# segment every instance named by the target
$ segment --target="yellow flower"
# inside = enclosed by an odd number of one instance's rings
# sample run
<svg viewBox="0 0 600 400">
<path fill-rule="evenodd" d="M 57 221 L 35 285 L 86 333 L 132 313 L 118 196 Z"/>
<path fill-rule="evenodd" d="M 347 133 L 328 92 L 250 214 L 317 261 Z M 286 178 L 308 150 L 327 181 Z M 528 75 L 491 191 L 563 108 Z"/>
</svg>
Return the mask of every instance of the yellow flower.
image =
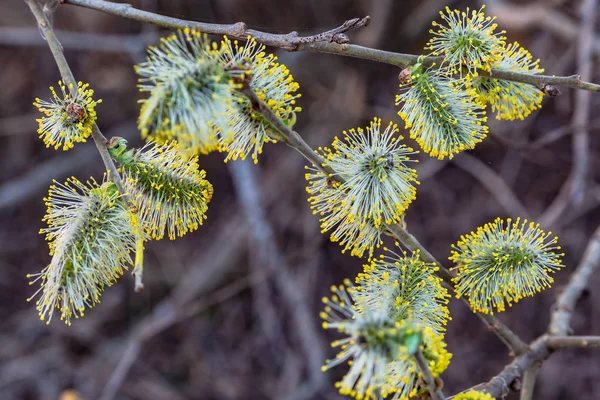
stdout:
<svg viewBox="0 0 600 400">
<path fill-rule="evenodd" d="M 59 85 L 62 96 L 57 95 L 54 87 L 50 87 L 53 98 L 50 102 L 36 98 L 34 104 L 45 116 L 37 120 L 39 125 L 38 134 L 48 148 L 52 146 L 56 150 L 62 146 L 62 150 L 66 151 L 73 147 L 74 143 L 83 142 L 91 135 L 92 128 L 97 118 L 95 108 L 97 104 L 101 103 L 101 99 L 96 101 L 92 98 L 94 91 L 88 88 L 89 84 L 80 82 L 76 89 L 70 86 L 68 91 L 60 80 Z M 73 96 L 69 93 L 74 90 Z"/>
<path fill-rule="evenodd" d="M 477 75 L 478 68 L 490 71 L 494 62 L 499 60 L 506 39 L 501 35 L 506 32 L 493 33 L 497 27 L 496 17 L 485 16 L 483 12 L 484 6 L 478 11 L 467 8 L 467 12 L 445 8 L 446 13 L 439 11 L 445 24 L 440 24 L 435 21 L 431 24 L 439 30 L 429 30 L 433 37 L 426 46 L 424 50 L 430 50 L 432 56 L 444 56 L 444 62 L 449 68 L 449 73 L 462 73 L 462 68 L 466 67 L 470 74 Z"/>
<path fill-rule="evenodd" d="M 467 296 L 474 312 L 491 313 L 504 311 L 506 303 L 510 306 L 527 296 L 532 296 L 544 289 L 550 287 L 554 280 L 551 275 L 563 266 L 560 258 L 565 254 L 555 252 L 562 248 L 556 245 L 558 237 L 550 238 L 552 232 L 546 233 L 540 229 L 538 224 L 517 218 L 514 222 L 509 218 L 505 222 L 498 218 L 494 222 L 486 224 L 475 231 L 461 237 L 457 244 L 453 245 L 450 258 L 457 266 L 458 273 L 454 280 L 457 297 Z"/>
<path fill-rule="evenodd" d="M 388 310 L 389 317 L 396 321 L 410 320 L 417 324 L 430 327 L 434 333 L 443 337 L 449 317 L 448 300 L 450 296 L 446 288 L 442 286 L 442 279 L 435 276 L 435 272 L 438 268 L 424 263 L 421 259 L 418 251 L 408 258 L 406 254 L 402 257 L 387 248 L 383 248 L 388 254 L 380 256 L 364 266 L 364 272 L 359 274 L 356 280 L 357 285 L 354 289 L 359 297 L 371 308 L 382 307 Z"/>
<path fill-rule="evenodd" d="M 395 400 L 408 400 L 414 397 L 418 393 L 419 389 L 424 389 L 419 385 L 422 380 L 422 375 L 413 357 L 406 357 L 406 356 L 388 363 L 385 383 L 381 387 L 381 396 L 384 398 L 392 398 Z M 449 366 L 452 354 L 448 352 L 441 336 L 434 333 L 431 327 L 424 327 L 422 334 L 422 348 L 423 354 L 428 363 L 428 366 L 434 377 L 441 375 Z"/>
<path fill-rule="evenodd" d="M 130 213 L 121 198 L 116 186 L 109 181 L 100 185 L 92 179 L 85 184 L 71 177 L 64 185 L 56 183 L 50 187 L 49 196 L 45 199 L 48 210 L 44 220 L 49 226 L 39 232 L 46 234 L 52 258 L 50 264 L 39 273 L 28 275 L 28 278 L 35 278 L 30 284 L 41 280 L 41 286 L 32 298 L 42 292 L 36 304 L 41 319 L 50 323 L 54 309 L 59 309 L 61 318 L 69 326 L 73 317 L 77 318 L 84 315 L 85 307 L 92 307 L 100 302 L 100 296 L 106 286 L 110 286 L 121 276 L 131 263 L 129 252 L 135 248 L 135 235 L 132 229 Z"/>
<path fill-rule="evenodd" d="M 301 111 L 300 107 L 295 106 L 296 101 L 301 95 L 296 93 L 299 88 L 299 83 L 295 82 L 287 67 L 277 62 L 277 57 L 272 54 L 265 54 L 265 45 L 258 45 L 254 38 L 250 37 L 244 46 L 240 46 L 237 40 L 232 41 L 225 37 L 221 44 L 220 56 L 223 66 L 234 80 L 248 85 L 266 105 L 280 118 L 289 125 L 295 121 L 295 113 Z M 231 134 L 221 135 L 220 142 L 228 153 L 225 161 L 240 159 L 244 160 L 250 154 L 255 164 L 262 151 L 264 143 L 275 142 L 270 136 L 270 132 L 277 132 L 258 112 L 246 97 L 238 93 L 230 114 Z"/>
<path fill-rule="evenodd" d="M 416 140 L 424 151 L 430 155 L 439 159 L 450 158 L 455 154 L 468 149 L 472 149 L 487 136 L 488 128 L 485 124 L 487 120 L 485 112 L 480 105 L 475 102 L 474 98 L 462 90 L 460 81 L 437 74 L 433 66 L 427 70 L 423 70 L 422 64 L 418 63 L 412 69 L 412 75 L 409 82 L 401 83 L 401 93 L 396 98 L 396 105 L 402 105 L 398 115 L 404 120 L 406 129 L 410 129 L 410 137 Z"/>
<path fill-rule="evenodd" d="M 161 239 L 165 233 L 172 239 L 198 229 L 206 218 L 205 214 L 213 194 L 213 187 L 205 178 L 205 171 L 199 169 L 196 157 L 186 159 L 177 151 L 175 142 L 159 145 L 150 142 L 141 150 L 126 150 L 127 140 L 117 137 L 110 140 L 109 151 L 113 157 L 121 166 L 125 188 L 139 210 L 140 221 L 146 233 L 155 239 Z"/>
<path fill-rule="evenodd" d="M 407 399 L 417 393 L 421 376 L 413 356 L 416 346 L 420 346 L 434 376 L 439 376 L 449 365 L 451 354 L 447 352 L 441 335 L 437 335 L 431 327 L 416 324 L 409 320 L 396 320 L 397 315 L 385 305 L 391 302 L 384 300 L 380 303 L 371 302 L 346 279 L 345 285 L 331 287 L 333 293 L 331 298 L 324 298 L 325 308 L 320 314 L 325 329 L 334 329 L 344 337 L 331 343 L 332 347 L 341 349 L 333 360 L 327 360 L 323 371 L 348 361 L 350 365 L 348 372 L 336 385 L 340 393 L 358 399 L 375 399 L 378 392 L 384 398 Z M 382 293 L 381 296 L 391 300 L 390 293 Z"/>
<path fill-rule="evenodd" d="M 205 35 L 197 31 L 186 29 L 161 39 L 159 47 L 149 47 L 147 61 L 136 66 L 136 71 L 141 77 L 139 86 L 140 92 L 149 92 L 149 97 L 141 100 L 142 106 L 137 124 L 143 137 L 162 143 L 173 140 L 178 140 L 180 151 L 189 155 L 206 154 L 219 149 L 219 134 L 225 134 L 231 130 L 229 120 L 231 107 L 234 102 L 233 92 L 239 87 L 227 74 L 219 60 L 219 50 L 214 48 Z"/>
<path fill-rule="evenodd" d="M 381 243 L 380 236 L 387 224 L 402 223 L 404 211 L 416 196 L 417 173 L 406 164 L 417 161 L 411 157 L 417 152 L 402 143 L 396 125 L 391 123 L 382 132 L 380 119 L 375 118 L 365 130 L 361 128 L 345 131 L 342 141 L 336 137 L 331 148 L 318 149 L 324 161 L 324 165 L 334 171 L 334 175 L 328 176 L 314 166 L 307 168 L 310 172 L 305 175 L 310 184 L 306 191 L 311 195 L 308 200 L 314 213 L 320 215 L 322 231 L 334 230 L 331 236 L 332 241 L 339 242 L 346 250 L 351 248 L 351 254 L 361 256 L 366 250 L 371 257 L 374 249 Z"/>
<path fill-rule="evenodd" d="M 465 80 L 468 93 L 476 97 L 478 103 L 484 106 L 489 103 L 496 114 L 496 118 L 506 120 L 524 119 L 533 111 L 540 108 L 543 98 L 542 91 L 530 84 L 495 79 L 491 77 L 481 76 L 473 77 L 468 75 Z M 533 61 L 530 53 L 516 42 L 506 47 L 502 53 L 501 58 L 493 66 L 496 70 L 533 74 L 543 73 L 544 69 L 538 68 L 539 60 Z"/>
<path fill-rule="evenodd" d="M 494 400 L 494 399 L 490 394 L 472 390 L 467 392 L 461 393 L 453 397 L 452 400 Z"/>
</svg>

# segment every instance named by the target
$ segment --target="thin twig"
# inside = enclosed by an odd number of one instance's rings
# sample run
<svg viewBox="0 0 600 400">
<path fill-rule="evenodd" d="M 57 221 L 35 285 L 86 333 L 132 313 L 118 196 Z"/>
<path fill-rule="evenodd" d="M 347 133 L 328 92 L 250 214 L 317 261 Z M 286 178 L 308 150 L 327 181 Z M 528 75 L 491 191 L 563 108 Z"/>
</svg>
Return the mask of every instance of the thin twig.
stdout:
<svg viewBox="0 0 600 400">
<path fill-rule="evenodd" d="M 435 380 L 430 369 L 429 368 L 427 360 L 426 361 L 420 346 L 414 356 L 418 367 L 421 372 L 423 381 L 426 385 L 432 399 L 435 400 L 444 400 L 445 398 L 440 388 L 436 386 Z"/>
<path fill-rule="evenodd" d="M 529 214 L 527 210 L 516 196 L 512 190 L 499 175 L 480 160 L 467 152 L 463 152 L 452 160 L 454 164 L 464 171 L 470 174 L 480 182 L 496 199 L 499 204 L 512 216 L 517 217 L 528 218 Z"/>
<path fill-rule="evenodd" d="M 259 98 L 254 91 L 249 88 L 244 88 L 242 92 L 251 102 L 254 109 L 265 117 L 269 123 L 277 129 L 283 138 L 286 144 L 297 151 L 316 167 L 324 173 L 330 176 L 335 175 L 334 171 L 324 164 L 320 156 L 305 142 L 300 135 L 289 127 L 266 105 Z M 276 137 L 274 139 L 280 139 L 282 138 Z"/>
<path fill-rule="evenodd" d="M 258 245 L 264 249 L 266 258 L 264 261 L 268 269 L 277 272 L 274 276 L 275 282 L 292 315 L 292 319 L 303 353 L 308 357 L 308 382 L 295 390 L 286 397 L 290 399 L 309 399 L 314 398 L 316 392 L 325 384 L 325 377 L 320 368 L 322 362 L 324 358 L 324 352 L 318 332 L 317 326 L 311 316 L 310 308 L 306 297 L 295 282 L 285 258 L 277 246 L 273 230 L 266 217 L 257 192 L 259 185 L 256 175 L 250 163 L 241 161 L 230 164 L 230 170 L 239 199 L 251 229 L 251 233 Z"/>
<path fill-rule="evenodd" d="M 290 128 L 267 106 L 258 97 L 250 88 L 244 88 L 242 91 L 250 100 L 254 109 L 266 118 L 267 121 L 275 127 L 288 145 L 299 152 L 315 166 L 330 177 L 342 182 L 342 178 L 338 175 L 325 164 L 321 158 L 302 138 L 299 134 Z M 422 259 L 426 262 L 438 268 L 437 273 L 450 287 L 454 286 L 453 280 L 454 274 L 437 261 L 425 247 L 421 245 L 415 237 L 399 224 L 394 224 L 387 227 L 390 233 L 407 248 L 412 251 L 419 251 Z M 521 354 L 527 350 L 527 345 L 512 331 L 495 317 L 491 315 L 487 315 L 478 313 L 480 317 L 488 326 L 509 348 L 516 355 Z"/>
<path fill-rule="evenodd" d="M 572 143 L 573 152 L 571 172 L 561 188 L 557 196 L 537 221 L 543 226 L 552 226 L 563 214 L 571 203 L 581 203 L 585 193 L 585 181 L 588 173 L 589 161 L 589 141 L 588 128 L 591 106 L 591 97 L 587 91 L 578 91 L 575 95 L 575 103 L 572 121 L 574 131 Z M 581 14 L 582 21 L 577 56 L 579 69 L 584 80 L 592 77 L 592 59 L 593 41 L 596 0 L 586 0 L 581 7 Z"/>
<path fill-rule="evenodd" d="M 510 391 L 514 381 L 521 378 L 524 371 L 533 365 L 546 359 L 550 356 L 550 352 L 546 343 L 546 336 L 542 336 L 529 345 L 529 350 L 516 358 L 502 370 L 499 374 L 495 376 L 487 383 L 475 386 L 473 389 L 489 393 L 493 398 L 500 398 L 506 396 Z"/>
<path fill-rule="evenodd" d="M 574 347 L 583 347 L 587 348 L 594 347 L 600 347 L 600 336 L 567 336 L 563 337 L 559 336 L 551 336 L 553 337 L 548 337 L 547 342 L 548 347 L 553 350 L 556 350 Z"/>
<path fill-rule="evenodd" d="M 590 118 L 591 104 L 591 96 L 589 92 L 585 91 L 579 91 L 575 93 L 575 102 L 573 116 L 573 124 L 575 128 L 573 138 L 573 157 L 572 178 L 570 188 L 570 198 L 577 204 L 581 203 L 584 195 L 585 187 L 585 180 L 588 174 L 589 160 L 589 136 L 587 126 Z M 593 64 L 592 59 L 597 0 L 584 0 L 580 10 L 580 16 L 582 20 L 581 29 L 578 42 L 577 63 L 580 74 L 582 79 L 587 80 L 592 78 L 592 70 Z"/>
<path fill-rule="evenodd" d="M 530 367 L 524 372 L 522 382 L 522 386 L 519 399 L 522 400 L 533 400 L 534 389 L 537 376 L 538 369 L 539 369 L 537 364 L 535 364 Z"/>
<path fill-rule="evenodd" d="M 600 263 L 600 225 L 594 233 L 585 251 L 582 259 L 576 270 L 571 276 L 570 281 L 559 296 L 554 307 L 551 317 L 551 321 L 548 330 L 550 334 L 563 336 L 569 333 L 570 321 L 577 301 L 587 286 L 593 273 Z"/>
<path fill-rule="evenodd" d="M 305 37 L 299 37 L 296 31 L 285 34 L 274 34 L 247 28 L 246 23 L 240 22 L 233 24 L 216 24 L 178 19 L 149 12 L 138 9 L 129 4 L 108 2 L 103 0 L 63 0 L 64 3 L 93 9 L 115 15 L 174 29 L 192 28 L 210 34 L 226 35 L 238 39 L 245 39 L 249 36 L 253 37 L 257 42 L 289 51 L 307 51 L 341 55 L 385 63 L 401 67 L 415 64 L 421 56 L 392 52 L 350 44 L 344 32 L 364 26 L 368 23 L 368 17 L 349 20 L 339 27 L 321 34 Z M 577 88 L 596 92 L 600 91 L 600 85 L 583 81 L 579 75 L 565 76 L 534 75 L 516 72 L 492 69 L 491 72 L 479 71 L 481 75 L 488 75 L 496 78 L 531 84 L 541 88 L 553 85 Z M 428 63 L 441 62 L 441 57 L 427 57 Z"/>
<path fill-rule="evenodd" d="M 63 53 L 63 49 L 54 32 L 45 14 L 36 0 L 24 0 L 32 11 L 53 55 L 63 81 L 69 88 L 73 95 L 73 91 L 77 91 L 78 85 Z M 115 184 L 124 198 L 129 202 L 129 197 L 123 188 L 119 174 L 106 146 L 107 140 L 102 134 L 97 125 L 95 123 L 92 128 L 92 137 L 108 173 L 110 178 Z"/>
</svg>

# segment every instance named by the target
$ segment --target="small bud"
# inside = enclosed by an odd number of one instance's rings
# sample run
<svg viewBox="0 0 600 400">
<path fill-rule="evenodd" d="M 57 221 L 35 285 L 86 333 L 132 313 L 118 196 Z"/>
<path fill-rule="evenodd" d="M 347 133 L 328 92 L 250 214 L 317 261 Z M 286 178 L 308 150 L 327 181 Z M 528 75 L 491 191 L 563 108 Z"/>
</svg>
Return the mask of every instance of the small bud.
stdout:
<svg viewBox="0 0 600 400">
<path fill-rule="evenodd" d="M 398 77 L 400 81 L 402 84 L 406 84 L 410 83 L 412 75 L 412 69 L 410 68 L 405 68 L 400 72 Z"/>
</svg>

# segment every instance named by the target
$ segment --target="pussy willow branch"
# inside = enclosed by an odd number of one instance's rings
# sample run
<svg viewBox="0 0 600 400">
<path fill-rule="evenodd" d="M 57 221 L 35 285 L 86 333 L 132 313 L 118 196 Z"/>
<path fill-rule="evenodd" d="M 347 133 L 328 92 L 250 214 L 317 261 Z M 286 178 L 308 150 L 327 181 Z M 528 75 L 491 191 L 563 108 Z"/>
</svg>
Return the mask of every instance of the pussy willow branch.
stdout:
<svg viewBox="0 0 600 400">
<path fill-rule="evenodd" d="M 69 4 L 84 7 L 131 19 L 154 24 L 167 28 L 176 29 L 192 28 L 210 34 L 226 35 L 233 38 L 242 39 L 252 36 L 257 42 L 289 51 L 307 51 L 334 54 L 358 58 L 404 67 L 415 64 L 420 59 L 418 55 L 407 54 L 392 52 L 350 44 L 345 32 L 365 26 L 370 21 L 368 17 L 349 20 L 339 27 L 320 34 L 304 37 L 298 36 L 297 32 L 292 32 L 285 34 L 274 34 L 248 28 L 245 23 L 225 24 L 206 23 L 179 19 L 145 11 L 124 3 L 114 3 L 102 0 L 60 0 L 65 4 Z M 499 79 L 528 83 L 544 89 L 551 85 L 570 87 L 596 92 L 600 91 L 600 85 L 589 82 L 582 81 L 580 75 L 564 76 L 534 75 L 524 73 L 492 69 L 490 73 L 481 70 L 480 75 L 489 75 Z M 428 57 L 429 62 L 441 63 L 442 57 Z"/>
<path fill-rule="evenodd" d="M 69 87 L 72 97 L 78 87 L 78 84 L 73 74 L 63 53 L 63 49 L 54 32 L 52 27 L 42 9 L 36 0 L 24 0 L 31 10 L 43 34 L 47 41 L 56 63 L 59 69 L 63 82 Z M 127 195 L 123 188 L 119 174 L 106 146 L 107 140 L 102 134 L 98 127 L 95 123 L 92 129 L 92 137 L 110 177 L 126 200 L 129 200 Z"/>
<path fill-rule="evenodd" d="M 267 106 L 258 97 L 252 90 L 246 87 L 242 89 L 242 93 L 249 98 L 254 109 L 266 118 L 266 120 L 278 130 L 285 143 L 297 151 L 324 173 L 332 178 L 341 182 L 343 180 L 332 170 L 327 166 L 319 155 L 304 141 L 300 135 L 288 126 Z M 419 251 L 422 259 L 427 263 L 434 265 L 439 268 L 437 273 L 449 286 L 454 287 L 453 280 L 454 274 L 439 263 L 427 249 L 419 243 L 417 239 L 399 224 L 394 224 L 387 227 L 391 234 L 407 248 L 412 251 Z M 488 326 L 509 348 L 516 355 L 524 353 L 527 349 L 527 345 L 512 331 L 495 317 L 492 315 L 476 313 Z"/>
<path fill-rule="evenodd" d="M 72 72 L 64 55 L 62 47 L 55 34 L 51 25 L 42 9 L 36 0 L 24 0 L 31 10 L 49 46 L 60 72 L 63 82 L 69 87 L 71 96 L 74 97 L 78 88 L 78 84 Z M 110 178 L 115 184 L 124 200 L 133 207 L 130 197 L 123 187 L 119 173 L 107 149 L 107 140 L 95 122 L 92 127 L 92 137 Z M 138 292 L 143 290 L 142 275 L 142 269 L 138 267 L 137 256 L 136 254 L 135 285 L 135 290 Z"/>
<path fill-rule="evenodd" d="M 430 394 L 432 400 L 445 400 L 445 397 L 441 389 L 442 388 L 437 387 L 436 383 L 431 371 L 428 366 L 428 363 L 426 359 L 423 354 L 421 347 L 420 346 L 414 356 L 416 362 L 418 367 L 422 374 L 422 378 L 427 387 Z"/>
</svg>

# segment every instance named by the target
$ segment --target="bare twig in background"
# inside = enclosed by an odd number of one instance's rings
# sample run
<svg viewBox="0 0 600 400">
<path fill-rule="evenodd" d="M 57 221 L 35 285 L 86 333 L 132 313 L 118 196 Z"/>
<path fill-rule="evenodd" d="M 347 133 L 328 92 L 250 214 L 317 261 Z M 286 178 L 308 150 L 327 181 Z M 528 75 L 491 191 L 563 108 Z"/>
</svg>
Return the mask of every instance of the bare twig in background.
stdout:
<svg viewBox="0 0 600 400">
<path fill-rule="evenodd" d="M 159 36 L 157 32 L 146 32 L 139 34 L 101 34 L 81 32 L 73 32 L 55 29 L 54 32 L 59 40 L 64 49 L 72 50 L 98 52 L 119 53 L 127 53 L 131 54 L 135 62 L 140 61 L 143 56 L 146 52 L 147 46 L 157 41 Z M 0 44 L 15 46 L 41 46 L 45 47 L 48 45 L 37 29 L 18 27 L 0 27 Z"/>
<path fill-rule="evenodd" d="M 573 139 L 573 159 L 572 176 L 569 197 L 575 204 L 580 204 L 585 191 L 585 181 L 588 175 L 589 161 L 589 142 L 588 125 L 590 117 L 591 103 L 591 97 L 589 92 L 583 91 L 577 91 L 575 94 L 575 101 L 573 117 L 574 134 Z M 597 0 L 584 0 L 579 13 L 582 21 L 578 44 L 577 64 L 581 79 L 585 80 L 592 79 L 592 61 L 594 34 L 597 4 Z"/>
<path fill-rule="evenodd" d="M 129 339 L 124 352 L 104 388 L 101 399 L 106 400 L 114 399 L 147 340 L 163 331 L 176 323 L 199 313 L 205 309 L 207 302 L 214 304 L 212 295 L 208 300 L 200 300 L 194 303 L 192 300 L 202 294 L 210 291 L 222 282 L 228 273 L 237 266 L 236 261 L 245 245 L 249 230 L 248 224 L 244 223 L 245 218 L 237 214 L 227 216 L 224 227 L 205 249 L 200 249 L 199 254 L 215 254 L 206 261 L 203 261 L 190 271 L 182 281 L 173 289 L 171 294 L 161 302 L 149 316 L 138 322 Z M 269 176 L 265 185 L 265 191 L 275 193 L 276 189 L 289 179 L 290 175 L 296 171 L 296 164 L 287 162 L 274 169 L 274 173 Z M 272 273 L 272 269 L 268 269 L 262 274 L 258 274 L 228 286 L 218 292 L 217 301 L 223 295 L 228 297 L 247 287 L 262 282 Z M 223 249 L 223 243 L 227 243 L 227 249 Z M 277 201 L 274 197 L 269 201 Z"/>
<path fill-rule="evenodd" d="M 476 157 L 466 152 L 463 152 L 455 157 L 452 162 L 464 171 L 470 174 L 478 180 L 490 193 L 506 211 L 511 216 L 516 217 L 529 218 L 529 214 L 527 210 L 516 196 L 512 190 L 497 173 Z"/>
<path fill-rule="evenodd" d="M 539 368 L 537 364 L 534 364 L 526 370 L 523 374 L 522 385 L 519 400 L 533 400 L 533 396 L 538 369 Z"/>
<path fill-rule="evenodd" d="M 503 28 L 510 29 L 520 30 L 539 27 L 544 29 L 553 34 L 557 37 L 569 43 L 577 40 L 579 33 L 579 29 L 577 23 L 559 11 L 550 6 L 544 2 L 534 2 L 527 4 L 519 4 L 498 0 L 489 0 L 484 2 L 489 6 L 490 13 L 497 16 L 499 22 Z M 597 36 L 593 38 L 593 50 L 596 55 L 600 54 L 600 40 Z"/>
<path fill-rule="evenodd" d="M 444 400 L 445 398 L 441 389 L 442 388 L 437 387 L 436 383 L 431 371 L 428 366 L 428 363 L 424 356 L 420 346 L 414 356 L 418 367 L 421 372 L 423 376 L 423 380 L 426 385 L 430 395 L 433 400 Z"/>
<path fill-rule="evenodd" d="M 73 150 L 67 154 L 61 154 L 41 163 L 24 174 L 15 178 L 0 185 L 0 210 L 7 208 L 26 200 L 48 187 L 53 179 L 61 177 L 73 172 L 86 165 L 93 156 L 96 151 L 93 147 L 83 146 Z M 136 126 L 134 122 L 126 122 L 115 126 L 108 132 L 113 136 L 121 136 L 127 138 L 133 137 L 132 133 L 137 131 Z"/>
<path fill-rule="evenodd" d="M 372 6 L 370 14 L 377 23 L 370 25 L 371 29 L 360 31 L 357 37 L 357 42 L 366 47 L 374 47 L 378 45 L 380 40 L 384 34 L 389 22 L 393 19 L 392 8 L 394 4 L 393 0 L 374 0 L 370 2 Z"/>
<path fill-rule="evenodd" d="M 591 98 L 587 92 L 578 90 L 575 94 L 575 105 L 573 114 L 572 125 L 574 130 L 573 141 L 573 163 L 569 177 L 562 187 L 558 195 L 539 219 L 541 226 L 552 226 L 557 221 L 571 203 L 581 204 L 585 190 L 585 181 L 588 173 L 589 161 L 589 143 L 588 126 L 591 104 Z M 582 20 L 577 58 L 579 69 L 583 79 L 589 79 L 592 74 L 592 49 L 597 0 L 585 0 L 582 5 L 580 13 Z"/>
<path fill-rule="evenodd" d="M 113 3 L 102 0 L 64 0 L 64 3 L 93 9 L 124 17 L 155 24 L 169 28 L 192 28 L 206 33 L 224 35 L 240 39 L 245 39 L 249 36 L 253 37 L 260 43 L 267 45 L 281 48 L 288 51 L 309 51 L 342 55 L 391 64 L 402 67 L 417 63 L 419 55 L 396 53 L 372 48 L 349 44 L 345 32 L 364 26 L 368 23 L 368 17 L 349 20 L 339 27 L 323 33 L 307 37 L 299 37 L 296 31 L 286 34 L 272 34 L 247 28 L 246 24 L 242 22 L 234 24 L 217 24 L 188 21 L 152 13 L 137 9 L 129 4 Z M 600 90 L 600 85 L 583 81 L 579 75 L 561 76 L 533 75 L 510 71 L 504 71 L 492 69 L 491 72 L 480 71 L 481 75 L 488 76 L 492 75 L 496 78 L 531 84 L 541 88 L 550 85 L 572 87 L 596 92 Z M 427 57 L 428 63 L 441 62 L 440 57 Z"/>
<path fill-rule="evenodd" d="M 598 227 L 589 242 L 582 259 L 576 270 L 572 274 L 569 282 L 557 299 L 551 318 L 549 329 L 549 334 L 563 336 L 569 333 L 569 327 L 571 318 L 577 301 L 587 286 L 591 276 L 600 263 L 600 227 Z"/>
<path fill-rule="evenodd" d="M 547 338 L 547 343 L 548 347 L 554 350 L 564 349 L 574 347 L 600 347 L 600 336 L 567 336 L 563 337 L 557 336 Z"/>
<path fill-rule="evenodd" d="M 192 297 L 210 289 L 221 280 L 212 278 L 213 284 L 202 281 L 195 280 L 197 286 L 201 281 L 202 290 L 198 290 L 193 293 L 189 292 L 187 296 L 177 296 L 180 290 L 176 289 L 173 295 L 162 301 L 154 310 L 152 314 L 138 323 L 117 365 L 103 389 L 100 400 L 110 400 L 114 399 L 140 352 L 144 343 L 149 339 L 180 321 L 193 316 L 203 311 L 209 307 L 227 300 L 248 287 L 263 280 L 267 277 L 263 275 L 236 281 L 214 292 L 207 298 L 194 303 L 188 303 Z M 244 231 L 239 229 L 239 223 L 235 230 L 224 230 L 229 246 L 228 251 L 217 253 L 220 257 L 214 257 L 209 265 L 203 265 L 202 274 L 222 277 L 235 266 L 235 259 L 239 254 L 239 249 L 243 243 Z M 220 246 L 222 240 L 215 242 Z M 232 218 L 237 223 L 238 219 Z"/>
<path fill-rule="evenodd" d="M 309 378 L 306 384 L 288 394 L 287 399 L 311 399 L 325 382 L 325 376 L 320 368 L 325 356 L 316 325 L 311 315 L 309 306 L 305 296 L 296 284 L 285 259 L 278 248 L 273 230 L 267 220 L 259 200 L 258 191 L 259 185 L 252 166 L 249 162 L 228 163 L 238 197 L 247 219 L 251 234 L 259 245 L 264 249 L 267 267 L 275 272 L 274 278 L 279 290 L 292 314 L 292 319 L 304 353 L 308 359 L 308 372 Z"/>
</svg>

